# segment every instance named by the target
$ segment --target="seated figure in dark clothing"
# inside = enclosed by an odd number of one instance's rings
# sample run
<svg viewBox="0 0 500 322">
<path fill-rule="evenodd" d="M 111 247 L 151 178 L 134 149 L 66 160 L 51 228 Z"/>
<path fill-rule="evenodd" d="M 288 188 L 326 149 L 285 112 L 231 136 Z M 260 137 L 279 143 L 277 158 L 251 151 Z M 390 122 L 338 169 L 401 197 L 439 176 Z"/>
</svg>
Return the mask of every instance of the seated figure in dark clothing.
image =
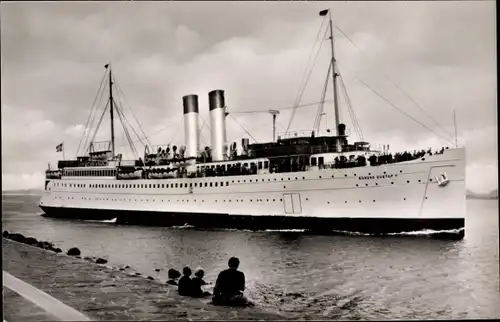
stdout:
<svg viewBox="0 0 500 322">
<path fill-rule="evenodd" d="M 185 296 L 191 296 L 193 293 L 193 284 L 191 279 L 190 276 L 192 272 L 190 268 L 188 267 L 184 267 L 183 270 L 183 277 L 180 278 L 178 285 L 178 291 L 180 295 Z"/>
<path fill-rule="evenodd" d="M 218 276 L 214 289 L 212 301 L 214 305 L 242 306 L 253 305 L 243 294 L 245 287 L 245 276 L 243 272 L 237 270 L 239 263 L 239 259 L 235 257 L 229 258 L 228 264 L 229 268 L 221 272 Z"/>
<path fill-rule="evenodd" d="M 202 286 L 208 284 L 203 280 L 204 274 L 204 270 L 201 268 L 197 268 L 195 271 L 195 277 L 192 278 L 193 289 L 193 293 L 192 296 L 197 297 L 202 297 L 206 296 L 211 295 L 210 292 L 204 291 L 202 290 Z"/>
<path fill-rule="evenodd" d="M 177 280 L 181 276 L 180 272 L 174 269 L 169 269 L 168 271 L 168 275 L 169 281 L 168 279 L 167 284 L 174 285 L 178 285 Z"/>
</svg>

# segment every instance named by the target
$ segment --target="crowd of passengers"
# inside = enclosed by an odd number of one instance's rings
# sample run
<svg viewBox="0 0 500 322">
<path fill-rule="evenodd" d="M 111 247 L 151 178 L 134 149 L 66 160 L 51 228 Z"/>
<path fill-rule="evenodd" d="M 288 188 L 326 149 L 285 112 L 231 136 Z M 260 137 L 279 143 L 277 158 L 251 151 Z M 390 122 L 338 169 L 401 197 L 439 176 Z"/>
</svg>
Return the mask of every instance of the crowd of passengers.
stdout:
<svg viewBox="0 0 500 322">
<path fill-rule="evenodd" d="M 211 285 L 204 280 L 204 270 L 201 268 L 197 268 L 194 273 L 194 277 L 191 277 L 192 272 L 191 268 L 187 266 L 183 268 L 182 277 L 180 272 L 174 269 L 169 269 L 168 274 L 168 279 L 167 284 L 177 286 L 178 292 L 181 296 L 186 296 L 200 298 L 212 295 L 212 304 L 216 305 L 237 306 L 253 306 L 254 304 L 243 295 L 245 288 L 245 277 L 244 273 L 238 270 L 240 262 L 237 257 L 231 257 L 228 262 L 228 268 L 218 274 L 213 291 L 213 295 L 209 292 L 203 290 L 203 286 Z"/>
<path fill-rule="evenodd" d="M 291 160 L 284 158 L 280 161 L 273 160 L 269 165 L 268 161 L 255 163 L 251 162 L 249 166 L 243 163 L 228 164 L 223 166 L 217 165 L 213 167 L 206 166 L 202 171 L 199 170 L 190 176 L 195 177 L 216 177 L 227 176 L 250 175 L 254 175 L 258 173 L 258 169 L 269 168 L 269 173 L 281 173 L 306 171 L 309 166 L 317 166 L 321 169 L 333 168 L 337 169 L 361 167 L 366 166 L 368 162 L 372 166 L 409 161 L 422 158 L 426 155 L 433 155 L 432 149 L 424 150 L 410 152 L 406 151 L 399 153 L 385 153 L 378 156 L 373 154 L 367 158 L 364 156 L 352 156 L 349 158 L 342 156 L 336 157 L 333 164 L 324 164 L 323 158 L 314 158 L 310 165 L 307 159 L 304 163 L 296 159 Z M 180 178 L 187 177 L 186 169 L 177 169 L 177 176 Z M 442 154 L 447 147 L 443 147 L 438 151 L 433 154 Z M 148 173 L 144 171 L 142 175 L 144 179 L 148 178 Z"/>
</svg>

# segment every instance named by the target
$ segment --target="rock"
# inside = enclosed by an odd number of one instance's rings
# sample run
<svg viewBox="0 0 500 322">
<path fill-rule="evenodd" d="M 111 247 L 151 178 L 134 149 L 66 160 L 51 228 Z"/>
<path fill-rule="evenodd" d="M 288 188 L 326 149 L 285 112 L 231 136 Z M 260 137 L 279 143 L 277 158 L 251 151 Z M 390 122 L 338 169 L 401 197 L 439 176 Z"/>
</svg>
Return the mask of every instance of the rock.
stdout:
<svg viewBox="0 0 500 322">
<path fill-rule="evenodd" d="M 287 293 L 286 296 L 291 296 L 295 298 L 302 297 L 303 297 L 303 295 L 299 293 Z"/>
<path fill-rule="evenodd" d="M 35 246 L 39 243 L 38 242 L 35 238 L 31 237 L 27 237 L 29 238 L 26 238 L 26 244 L 30 245 Z"/>
<path fill-rule="evenodd" d="M 2 236 L 6 238 L 9 236 L 9 232 L 7 231 L 3 231 L 3 235 Z"/>
<path fill-rule="evenodd" d="M 76 258 L 81 259 L 81 256 L 75 256 Z"/>
<path fill-rule="evenodd" d="M 67 252 L 67 255 L 72 256 L 79 256 L 81 253 L 79 249 L 75 247 L 72 247 L 74 248 L 70 248 Z"/>
<path fill-rule="evenodd" d="M 141 275 L 141 273 L 137 272 L 134 274 L 137 276 Z"/>
<path fill-rule="evenodd" d="M 93 262 L 92 261 L 94 260 L 90 257 L 84 257 L 84 260 L 89 261 Z"/>
<path fill-rule="evenodd" d="M 97 258 L 96 263 L 99 264 L 106 264 L 108 261 L 102 258 Z"/>
<path fill-rule="evenodd" d="M 122 271 L 126 270 L 123 268 L 118 269 L 121 271 Z"/>
<path fill-rule="evenodd" d="M 50 249 L 54 248 L 54 244 L 50 242 L 44 241 L 43 242 L 43 243 L 45 247 L 45 249 Z"/>
<path fill-rule="evenodd" d="M 18 233 L 14 233 L 9 235 L 9 239 L 22 243 L 25 243 L 26 241 L 26 237 L 23 235 Z"/>
<path fill-rule="evenodd" d="M 59 248 L 56 248 L 52 250 L 57 253 L 61 253 L 63 251 Z"/>
<path fill-rule="evenodd" d="M 127 265 L 123 268 L 127 269 L 130 268 L 130 267 L 131 266 Z"/>
<path fill-rule="evenodd" d="M 155 271 L 158 272 L 161 270 L 157 268 L 156 267 Z"/>
<path fill-rule="evenodd" d="M 152 280 L 154 280 L 154 278 L 150 276 L 147 276 L 147 279 Z"/>
</svg>

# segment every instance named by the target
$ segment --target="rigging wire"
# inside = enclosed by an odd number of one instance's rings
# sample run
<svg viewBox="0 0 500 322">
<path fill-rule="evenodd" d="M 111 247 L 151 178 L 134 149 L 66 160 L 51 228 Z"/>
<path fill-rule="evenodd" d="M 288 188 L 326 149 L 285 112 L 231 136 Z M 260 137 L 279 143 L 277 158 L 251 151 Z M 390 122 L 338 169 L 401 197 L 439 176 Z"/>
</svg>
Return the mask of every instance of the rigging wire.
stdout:
<svg viewBox="0 0 500 322">
<path fill-rule="evenodd" d="M 396 105 L 390 101 L 377 91 L 371 87 L 365 82 L 362 80 L 351 71 L 351 73 L 354 75 L 352 76 L 378 96 L 388 103 L 393 107 L 406 116 L 426 129 L 440 137 L 444 139 L 445 141 L 453 143 L 453 142 L 438 133 L 431 129 L 421 122 L 416 119 L 415 118 L 404 111 Z M 349 69 L 339 63 L 342 67 L 348 70 L 350 70 Z"/>
<path fill-rule="evenodd" d="M 114 82 L 118 91 L 121 95 L 126 104 L 134 118 L 139 127 L 140 131 L 141 129 L 142 134 L 146 139 L 147 143 L 151 146 L 151 144 L 146 135 L 141 125 L 127 100 L 118 82 L 114 81 L 116 82 Z"/>
<path fill-rule="evenodd" d="M 360 126 L 356 116 L 354 112 L 350 98 L 347 91 L 344 80 L 340 72 L 338 73 L 340 80 L 341 88 L 344 94 L 348 108 L 348 111 L 350 115 L 353 122 L 353 127 L 356 133 L 361 141 L 364 141 L 364 137 Z"/>
<path fill-rule="evenodd" d="M 313 131 L 319 132 L 319 129 L 323 112 L 324 108 L 324 102 L 328 85 L 330 74 L 332 70 L 332 63 L 330 62 L 328 70 L 322 92 L 321 101 L 320 105 L 318 107 L 316 118 L 314 122 L 313 129 Z"/>
<path fill-rule="evenodd" d="M 104 117 L 106 111 L 109 105 L 109 100 L 105 107 L 99 121 L 95 132 L 94 133 L 92 138 L 90 142 L 94 142 L 96 136 L 98 131 L 98 129 Z M 89 143 L 88 150 L 90 153 L 90 145 Z"/>
<path fill-rule="evenodd" d="M 298 105 L 305 91 L 305 89 L 308 83 L 314 67 L 321 51 L 324 41 L 321 41 L 312 65 L 310 69 L 303 87 L 301 92 L 297 98 L 294 105 Z M 295 115 L 295 109 L 293 109 L 292 112 L 287 128 L 286 132 L 287 134 L 289 130 L 292 122 Z M 324 34 L 322 38 L 324 40 L 328 30 L 326 27 L 325 30 Z M 321 28 L 324 25 L 322 24 Z"/>
<path fill-rule="evenodd" d="M 230 114 L 228 115 L 231 116 L 236 123 L 250 136 L 257 144 L 258 142 L 239 122 Z"/>
<path fill-rule="evenodd" d="M 381 74 L 392 84 L 400 90 L 413 104 L 423 112 L 445 133 L 451 137 L 449 138 L 453 138 L 454 136 L 447 132 L 447 130 L 442 127 L 429 113 L 412 98 L 409 93 L 408 93 L 400 86 L 393 81 L 392 80 L 387 74 L 387 73 L 382 72 Z M 365 53 L 362 49 L 357 46 L 351 39 L 341 28 L 336 25 L 335 24 L 335 28 L 342 33 L 342 34 L 356 49 L 362 53 Z"/>
<path fill-rule="evenodd" d="M 133 143 L 132 144 L 132 139 L 128 130 L 126 127 L 125 120 L 124 121 L 125 118 L 122 109 L 117 107 L 117 113 L 120 119 L 122 126 L 123 129 L 125 133 L 126 138 L 128 141 L 130 148 L 137 158 L 138 158 L 138 154 Z"/>
<path fill-rule="evenodd" d="M 124 111 L 120 111 L 122 112 L 122 115 L 126 122 L 135 134 L 139 140 L 142 145 L 145 146 L 144 141 L 143 143 L 140 137 L 139 134 L 138 135 L 134 128 L 129 121 L 123 112 Z M 124 104 L 120 105 L 123 106 L 123 105 Z"/>
<path fill-rule="evenodd" d="M 82 148 L 89 148 L 91 143 L 92 143 L 92 140 L 89 140 L 91 136 L 91 134 L 90 129 L 93 128 L 95 119 L 97 115 L 97 113 L 94 113 L 94 114 L 91 121 L 89 125 L 89 132 L 88 132 L 83 145 L 82 144 Z M 97 106 L 101 104 L 101 102 L 103 99 L 105 91 L 103 89 L 99 98 L 98 102 L 99 103 L 95 105 L 96 109 L 93 111 L 96 112 L 97 110 Z M 94 133 L 98 132 L 99 126 L 96 126 Z M 109 103 L 109 99 L 108 102 L 106 103 Z"/>
<path fill-rule="evenodd" d="M 106 71 L 103 76 L 100 83 L 98 90 L 96 93 L 92 106 L 90 113 L 88 116 L 87 121 L 85 125 L 83 133 L 77 148 L 76 155 L 77 157 L 81 146 L 82 142 L 86 135 L 89 122 L 93 113 L 96 108 L 96 102 L 98 98 L 102 99 L 103 92 L 103 87 L 105 79 L 106 79 L 107 71 Z M 98 94 L 101 93 L 101 95 Z"/>
<path fill-rule="evenodd" d="M 326 20 L 327 19 L 323 19 L 319 28 L 312 47 L 308 57 L 307 62 L 304 68 L 303 74 L 301 78 L 303 79 L 303 82 L 301 82 L 296 98 L 295 97 L 294 105 L 299 104 L 297 103 L 300 99 L 299 98 L 300 93 L 302 92 L 304 87 L 306 86 L 306 82 L 305 80 L 307 73 L 309 69 L 309 64 L 310 66 L 312 56 L 314 52 L 315 47 L 317 46 L 321 31 Z"/>
</svg>

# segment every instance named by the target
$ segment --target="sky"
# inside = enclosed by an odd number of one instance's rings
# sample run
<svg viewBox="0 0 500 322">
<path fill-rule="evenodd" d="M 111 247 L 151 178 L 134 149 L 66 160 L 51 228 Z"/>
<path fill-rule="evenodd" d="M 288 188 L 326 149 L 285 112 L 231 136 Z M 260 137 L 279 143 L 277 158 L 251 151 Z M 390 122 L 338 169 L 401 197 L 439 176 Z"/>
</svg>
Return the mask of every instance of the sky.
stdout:
<svg viewBox="0 0 500 322">
<path fill-rule="evenodd" d="M 0 3 L 1 60 L 2 190 L 42 188 L 48 162 L 54 167 L 63 154 L 56 152 L 56 145 L 64 141 L 66 159 L 74 158 L 107 63 L 111 62 L 115 80 L 124 94 L 117 97 L 119 106 L 142 139 L 137 119 L 151 145 L 183 144 L 182 96 L 193 93 L 199 96 L 202 147 L 209 144 L 208 92 L 215 89 L 224 89 L 229 115 L 227 119 L 228 139 L 232 142 L 251 135 L 251 141 L 265 142 L 272 140 L 272 119 L 269 113 L 241 113 L 293 107 L 308 73 L 309 79 L 299 103 L 306 104 L 320 101 L 331 53 L 329 40 L 322 38 L 326 22 L 317 12 L 330 7 L 334 26 L 335 55 L 354 113 L 363 133 L 363 138 L 375 147 L 389 143 L 392 152 L 454 145 L 454 110 L 456 117 L 458 142 L 467 149 L 466 187 L 476 192 L 487 192 L 498 187 L 495 1 L 367 2 L 132 2 L 96 2 Z M 295 109 L 290 130 L 312 130 L 318 105 Z M 321 129 L 330 128 L 334 121 L 331 81 L 328 86 Z M 340 116 L 354 140 L 358 141 L 344 96 L 340 95 Z M 128 148 L 119 122 L 115 122 L 118 150 L 128 159 L 135 157 Z M 292 109 L 284 109 L 277 118 L 277 132 L 285 132 L 292 115 Z M 95 141 L 110 140 L 109 115 L 106 114 Z M 97 103 L 97 120 L 105 105 L 103 99 Z M 145 148 L 137 142 L 138 152 L 141 156 Z M 323 41 L 315 42 L 319 30 Z M 134 141 L 139 138 L 130 130 Z"/>
</svg>

